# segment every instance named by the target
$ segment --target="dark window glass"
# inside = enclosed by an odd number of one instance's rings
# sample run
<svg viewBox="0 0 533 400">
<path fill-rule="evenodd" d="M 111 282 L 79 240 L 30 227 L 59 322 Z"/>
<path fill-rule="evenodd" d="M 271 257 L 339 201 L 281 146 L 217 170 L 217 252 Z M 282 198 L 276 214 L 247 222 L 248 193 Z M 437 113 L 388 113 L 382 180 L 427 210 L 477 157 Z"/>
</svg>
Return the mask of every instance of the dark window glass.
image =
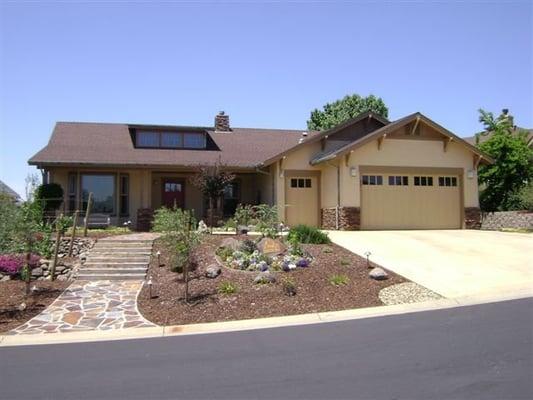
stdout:
<svg viewBox="0 0 533 400">
<path fill-rule="evenodd" d="M 376 184 L 378 185 L 382 185 L 383 183 L 383 177 L 381 176 L 377 176 L 376 179 Z"/>
<path fill-rule="evenodd" d="M 224 216 L 228 217 L 229 216 L 233 216 L 240 201 L 240 181 L 233 181 L 225 187 L 224 191 L 223 202 L 223 210 Z"/>
<path fill-rule="evenodd" d="M 439 186 L 445 186 L 445 181 L 444 177 L 440 177 L 438 178 Z"/>
<path fill-rule="evenodd" d="M 365 175 L 363 175 L 362 178 L 362 184 L 364 185 L 368 185 L 369 183 L 369 176 Z"/>
<path fill-rule="evenodd" d="M 111 175 L 99 175 L 85 174 L 81 176 L 81 189 L 83 206 L 83 210 L 86 210 L 89 193 L 93 193 L 93 200 L 91 210 L 94 213 L 101 213 L 110 214 L 114 213 L 115 197 L 115 176 Z"/>
<path fill-rule="evenodd" d="M 138 147 L 159 147 L 159 133 L 157 132 L 143 131 L 137 131 L 136 136 L 136 143 Z"/>
<path fill-rule="evenodd" d="M 445 177 L 445 186 L 451 186 L 451 178 L 449 177 Z"/>
<path fill-rule="evenodd" d="M 171 132 L 164 132 L 162 133 L 161 134 L 161 147 L 174 148 L 178 148 L 183 147 L 183 137 L 181 133 Z"/>
<path fill-rule="evenodd" d="M 457 179 L 456 177 L 452 177 L 451 180 L 452 186 L 455 186 L 453 187 L 457 186 Z"/>
<path fill-rule="evenodd" d="M 70 173 L 68 177 L 68 209 L 72 212 L 76 210 L 77 206 L 76 207 L 77 189 L 77 177 L 76 173 Z"/>
<path fill-rule="evenodd" d="M 388 184 L 391 185 L 395 185 L 395 177 L 393 176 L 389 176 L 388 179 Z"/>
<path fill-rule="evenodd" d="M 312 187 L 311 183 L 311 179 L 305 179 L 305 186 L 306 188 L 310 188 Z"/>
<path fill-rule="evenodd" d="M 184 147 L 187 148 L 205 148 L 205 135 L 200 133 L 185 133 L 184 136 Z"/>
<path fill-rule="evenodd" d="M 408 176 L 403 176 L 402 178 L 402 182 L 404 186 L 408 186 Z"/>
<path fill-rule="evenodd" d="M 121 175 L 120 178 L 120 215 L 125 216 L 129 215 L 129 176 L 127 175 Z"/>
<path fill-rule="evenodd" d="M 421 186 L 426 186 L 427 184 L 427 178 L 425 177 L 420 177 Z"/>
<path fill-rule="evenodd" d="M 433 177 L 427 177 L 427 186 L 433 186 Z"/>
<path fill-rule="evenodd" d="M 414 178 L 414 185 L 416 186 L 420 186 L 420 177 L 416 176 Z"/>
<path fill-rule="evenodd" d="M 301 188 L 305 187 L 305 184 L 304 179 L 300 178 L 299 180 L 298 178 L 298 187 Z"/>
<path fill-rule="evenodd" d="M 293 179 L 295 178 L 291 179 L 291 188 L 297 188 L 297 179 Z"/>
<path fill-rule="evenodd" d="M 369 176 L 369 181 L 370 185 L 375 185 L 376 183 L 376 176 Z"/>
</svg>

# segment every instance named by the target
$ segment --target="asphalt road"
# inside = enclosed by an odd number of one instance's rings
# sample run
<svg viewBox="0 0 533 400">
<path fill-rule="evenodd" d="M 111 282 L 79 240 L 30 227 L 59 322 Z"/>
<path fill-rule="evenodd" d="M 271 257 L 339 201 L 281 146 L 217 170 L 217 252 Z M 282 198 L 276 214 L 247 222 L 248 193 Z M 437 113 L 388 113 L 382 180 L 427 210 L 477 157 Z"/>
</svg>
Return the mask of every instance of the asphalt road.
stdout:
<svg viewBox="0 0 533 400">
<path fill-rule="evenodd" d="M 333 323 L 240 332 L 111 342 L 0 348 L 0 399 L 85 399 L 108 398 L 153 399 L 214 398 L 239 399 L 243 398 L 388 399 L 533 399 L 533 299 L 526 299 L 461 308 Z"/>
</svg>

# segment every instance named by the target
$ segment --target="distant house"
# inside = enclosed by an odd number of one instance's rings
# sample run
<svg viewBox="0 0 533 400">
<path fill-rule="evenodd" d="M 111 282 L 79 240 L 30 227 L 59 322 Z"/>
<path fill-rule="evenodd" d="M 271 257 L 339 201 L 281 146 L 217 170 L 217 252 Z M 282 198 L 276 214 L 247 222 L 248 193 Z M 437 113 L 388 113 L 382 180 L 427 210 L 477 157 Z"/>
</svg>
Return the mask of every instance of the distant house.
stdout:
<svg viewBox="0 0 533 400">
<path fill-rule="evenodd" d="M 10 197 L 14 199 L 13 200 L 18 202 L 21 200 L 19 195 L 12 189 L 6 184 L 0 180 L 0 193 L 1 193 Z"/>
<path fill-rule="evenodd" d="M 477 146 L 487 141 L 492 135 L 492 133 L 482 134 L 485 132 L 480 132 L 479 139 L 476 138 L 476 135 L 469 137 L 464 138 L 464 140 L 473 145 Z M 512 131 L 516 133 L 523 131 L 527 132 L 526 139 L 529 147 L 533 147 L 533 128 L 530 129 L 517 127 L 515 126 Z"/>
<path fill-rule="evenodd" d="M 276 205 L 282 220 L 288 225 L 305 224 L 331 229 L 452 229 L 476 226 L 479 221 L 477 170 L 480 163 L 492 163 L 492 158 L 419 112 L 391 122 L 369 111 L 324 132 L 278 129 L 238 128 L 230 126 L 229 116 L 222 112 L 216 115 L 213 127 L 148 125 L 108 123 L 58 122 L 47 145 L 28 161 L 41 169 L 46 182 L 57 182 L 63 187 L 65 195 L 64 207 L 66 212 L 85 208 L 89 192 L 93 192 L 93 211 L 110 215 L 112 223 L 117 224 L 130 220 L 140 229 L 147 229 L 153 210 L 165 205 L 194 210 L 197 218 L 205 218 L 207 202 L 200 191 L 190 184 L 189 178 L 202 165 L 214 165 L 218 160 L 238 177 L 226 189 L 223 199 L 224 215 L 230 217 L 239 203 Z"/>
</svg>

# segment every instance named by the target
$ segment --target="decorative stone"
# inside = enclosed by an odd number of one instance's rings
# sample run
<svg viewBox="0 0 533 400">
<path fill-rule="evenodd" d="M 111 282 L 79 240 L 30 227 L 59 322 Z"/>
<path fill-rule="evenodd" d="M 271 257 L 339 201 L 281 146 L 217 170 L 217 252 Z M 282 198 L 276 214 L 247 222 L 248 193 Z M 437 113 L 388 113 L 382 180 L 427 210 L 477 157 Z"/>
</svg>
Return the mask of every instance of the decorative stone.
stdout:
<svg viewBox="0 0 533 400">
<path fill-rule="evenodd" d="M 65 266 L 59 265 L 55 268 L 55 272 L 58 273 L 60 273 L 64 271 L 66 268 Z"/>
<path fill-rule="evenodd" d="M 268 255 L 275 255 L 283 253 L 286 249 L 286 246 L 282 244 L 279 240 L 268 238 L 262 238 L 257 245 L 257 246 L 261 253 Z"/>
<path fill-rule="evenodd" d="M 205 222 L 202 220 L 201 220 L 198 225 L 198 229 L 197 229 L 199 233 L 205 233 L 209 232 L 209 229 Z"/>
<path fill-rule="evenodd" d="M 209 278 L 213 279 L 217 277 L 221 274 L 221 267 L 217 265 L 210 265 L 206 270 L 206 277 Z"/>
<path fill-rule="evenodd" d="M 4 275 L 0 280 L 0 281 L 4 282 L 5 281 L 9 281 L 11 280 L 11 276 L 9 275 Z"/>
<path fill-rule="evenodd" d="M 31 275 L 35 277 L 38 277 L 43 275 L 43 269 L 39 267 L 40 268 L 36 268 L 32 270 Z"/>
<path fill-rule="evenodd" d="M 25 311 L 27 307 L 26 303 L 22 302 L 24 303 L 22 303 L 17 307 L 18 311 L 23 312 L 21 311 Z"/>
<path fill-rule="evenodd" d="M 276 281 L 276 277 L 268 271 L 264 271 L 266 272 L 260 272 L 254 279 L 254 283 L 257 284 L 262 284 L 275 283 Z"/>
<path fill-rule="evenodd" d="M 379 280 L 384 280 L 388 278 L 388 274 L 381 268 L 378 267 L 374 268 L 370 271 L 369 275 L 372 279 Z"/>
<path fill-rule="evenodd" d="M 241 225 L 243 226 L 238 226 L 237 228 L 237 232 L 240 234 L 246 234 L 250 231 L 249 230 L 248 226 L 247 226 Z"/>
<path fill-rule="evenodd" d="M 228 248 L 234 251 L 236 251 L 240 249 L 241 243 L 240 241 L 233 238 L 227 238 L 222 241 L 221 246 L 222 247 Z"/>
</svg>

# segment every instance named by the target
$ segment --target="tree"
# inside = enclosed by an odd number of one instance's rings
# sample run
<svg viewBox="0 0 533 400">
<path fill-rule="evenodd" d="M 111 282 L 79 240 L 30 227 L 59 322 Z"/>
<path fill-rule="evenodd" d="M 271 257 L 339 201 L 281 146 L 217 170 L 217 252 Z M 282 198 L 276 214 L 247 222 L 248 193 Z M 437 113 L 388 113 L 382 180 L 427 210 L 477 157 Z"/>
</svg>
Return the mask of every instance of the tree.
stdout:
<svg viewBox="0 0 533 400">
<path fill-rule="evenodd" d="M 383 117 L 388 118 L 388 109 L 382 99 L 373 95 L 362 97 L 356 94 L 348 95 L 343 98 L 332 103 L 328 103 L 323 106 L 322 110 L 316 109 L 311 112 L 310 118 L 307 122 L 307 126 L 309 130 L 317 130 L 322 131 L 336 126 L 347 120 L 355 117 L 363 112 L 371 111 Z"/>
<path fill-rule="evenodd" d="M 193 252 L 196 246 L 200 243 L 201 237 L 201 233 L 196 230 L 196 221 L 191 211 L 187 210 L 182 210 L 177 207 L 171 209 L 164 207 L 156 210 L 154 217 L 153 230 L 163 234 L 162 239 L 167 248 L 171 253 L 172 264 L 171 269 L 176 272 L 182 272 L 185 285 L 185 302 L 189 301 L 189 272 L 192 261 Z"/>
<path fill-rule="evenodd" d="M 479 181 L 483 188 L 480 194 L 480 201 L 482 210 L 491 212 L 501 210 L 508 210 L 516 207 L 515 202 L 518 197 L 517 193 L 533 179 L 533 152 L 528 146 L 526 138 L 527 132 L 523 131 L 515 132 L 513 127 L 512 118 L 505 109 L 496 119 L 492 113 L 480 109 L 479 121 L 484 125 L 485 131 L 478 135 L 490 135 L 488 140 L 479 145 L 480 149 L 488 154 L 495 160 L 494 164 L 481 166 L 478 173 Z"/>
<path fill-rule="evenodd" d="M 221 208 L 219 200 L 222 196 L 227 185 L 235 179 L 235 175 L 224 170 L 224 166 L 219 161 L 212 166 L 204 166 L 200 167 L 198 172 L 190 178 L 191 183 L 202 192 L 209 202 L 209 223 L 212 228 L 214 224 L 214 215 L 215 211 L 218 213 Z"/>
<path fill-rule="evenodd" d="M 38 187 L 35 192 L 35 200 L 40 201 L 44 211 L 54 211 L 58 209 L 61 205 L 63 201 L 63 195 L 64 193 L 62 188 L 59 184 L 55 183 L 51 183 L 47 184 L 43 184 Z"/>
</svg>

